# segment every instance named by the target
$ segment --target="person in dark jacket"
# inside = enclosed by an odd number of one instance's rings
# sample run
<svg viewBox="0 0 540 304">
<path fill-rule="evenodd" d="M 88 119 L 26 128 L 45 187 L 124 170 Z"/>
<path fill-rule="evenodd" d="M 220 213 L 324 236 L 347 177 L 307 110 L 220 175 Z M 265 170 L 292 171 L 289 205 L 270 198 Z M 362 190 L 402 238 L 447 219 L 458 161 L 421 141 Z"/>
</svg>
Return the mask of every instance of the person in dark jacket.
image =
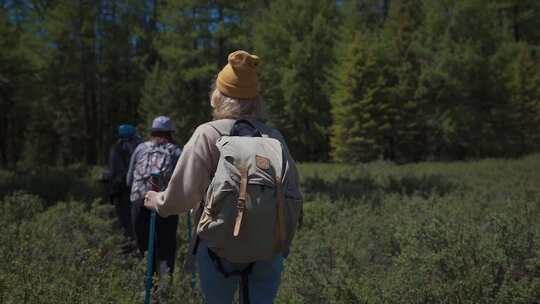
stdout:
<svg viewBox="0 0 540 304">
<path fill-rule="evenodd" d="M 109 158 L 109 176 L 110 194 L 111 202 L 114 204 L 117 217 L 123 232 L 124 236 L 130 240 L 134 239 L 134 235 L 131 218 L 130 200 L 129 198 L 131 191 L 130 187 L 126 183 L 126 177 L 129 167 L 129 163 L 132 155 L 138 145 L 142 142 L 142 138 L 138 136 L 135 127 L 129 124 L 123 124 L 118 127 L 118 139 L 111 148 Z"/>
</svg>

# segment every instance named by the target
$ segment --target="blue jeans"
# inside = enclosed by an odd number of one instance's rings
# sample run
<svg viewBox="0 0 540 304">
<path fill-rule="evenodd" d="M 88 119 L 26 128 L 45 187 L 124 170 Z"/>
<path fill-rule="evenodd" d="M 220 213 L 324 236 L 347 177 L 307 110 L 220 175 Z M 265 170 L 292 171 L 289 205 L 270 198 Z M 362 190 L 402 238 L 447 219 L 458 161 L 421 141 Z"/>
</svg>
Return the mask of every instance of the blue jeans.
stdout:
<svg viewBox="0 0 540 304">
<path fill-rule="evenodd" d="M 227 304 L 232 303 L 234 294 L 238 289 L 240 280 L 240 276 L 233 276 L 226 278 L 218 270 L 210 256 L 205 242 L 201 241 L 197 250 L 197 261 L 199 269 L 200 281 L 204 299 L 206 304 Z M 255 263 L 249 278 L 249 286 L 250 304 L 272 304 L 277 294 L 283 269 L 283 263 L 284 259 L 280 254 L 270 261 L 260 261 Z M 249 264 L 232 263 L 222 258 L 221 260 L 224 270 L 228 272 L 236 270 L 244 270 Z"/>
</svg>

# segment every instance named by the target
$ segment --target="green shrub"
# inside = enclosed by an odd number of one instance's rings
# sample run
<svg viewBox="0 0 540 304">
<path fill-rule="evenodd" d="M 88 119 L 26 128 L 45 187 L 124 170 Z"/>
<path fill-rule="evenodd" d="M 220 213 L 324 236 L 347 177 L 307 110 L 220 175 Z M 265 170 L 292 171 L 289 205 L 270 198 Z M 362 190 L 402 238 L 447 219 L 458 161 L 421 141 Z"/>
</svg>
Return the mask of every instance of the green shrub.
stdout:
<svg viewBox="0 0 540 304">
<path fill-rule="evenodd" d="M 3 252 L 5 262 L 0 266 L 2 277 L 0 297 L 3 303 L 77 303 L 84 302 L 107 303 L 116 302 L 120 299 L 128 299 L 136 285 L 133 279 L 136 261 L 122 256 L 118 245 L 121 241 L 117 232 L 112 229 L 108 220 L 97 215 L 100 208 L 110 208 L 95 206 L 88 212 L 80 202 L 60 203 L 37 215 L 4 226 L 1 231 L 3 248 L 7 243 L 11 249 Z M 20 194 L 5 199 L 3 203 L 20 199 Z"/>
<path fill-rule="evenodd" d="M 12 224 L 13 223 L 18 223 L 24 220 L 30 219 L 37 214 L 41 213 L 44 209 L 45 204 L 43 200 L 37 196 L 29 194 L 22 192 L 15 192 L 14 194 L 9 196 L 5 197 L 0 206 L 0 222 L 3 226 Z"/>
<path fill-rule="evenodd" d="M 465 163 L 426 163 L 402 166 L 380 163 L 348 168 L 342 165 L 303 165 L 303 169 L 307 167 L 308 175 L 303 177 L 303 184 L 308 200 L 305 207 L 305 229 L 299 233 L 290 256 L 277 303 L 535 303 L 540 301 L 539 252 L 539 226 L 537 219 L 540 214 L 540 173 L 536 169 L 540 163 L 538 156 L 531 156 L 517 161 L 493 160 Z"/>
<path fill-rule="evenodd" d="M 76 200 L 90 203 L 94 198 L 105 196 L 105 185 L 98 182 L 102 169 L 98 167 L 87 167 L 79 165 L 74 165 L 66 168 L 56 168 L 48 167 L 38 168 L 32 171 L 18 171 L 14 172 L 0 171 L 0 199 L 17 191 L 22 191 L 36 195 L 44 199 L 48 206 L 60 201 L 71 200 Z"/>
<path fill-rule="evenodd" d="M 533 155 L 520 160 L 487 160 L 465 163 L 421 163 L 413 165 L 398 166 L 383 162 L 357 166 L 325 164 L 302 164 L 300 168 L 305 199 L 305 223 L 298 233 L 289 256 L 276 303 L 540 303 L 540 170 L 540 155 Z M 120 253 L 124 239 L 113 223 L 112 207 L 96 199 L 90 206 L 77 201 L 59 202 L 46 209 L 51 204 L 39 196 L 18 192 L 1 200 L 0 255 L 5 263 L 0 263 L 0 303 L 142 303 L 145 262 L 134 256 Z M 178 238 L 177 265 L 170 288 L 159 288 L 156 296 L 166 303 L 202 303 L 199 293 L 190 289 L 189 278 L 181 269 L 187 249 L 185 216 L 181 216 Z M 0 178 L 10 178 L 10 173 L 1 173 Z"/>
<path fill-rule="evenodd" d="M 44 211 L 43 200 L 35 196 L 22 193 L 5 197 L 1 204 L 7 213 L 0 228 L 0 255 L 4 262 L 0 264 L 0 303 L 141 303 L 143 298 L 145 269 L 145 259 L 139 259 L 136 255 L 122 253 L 123 238 L 120 231 L 113 228 L 112 217 L 112 206 L 101 204 L 98 199 L 88 208 L 80 202 L 60 202 Z M 158 292 L 163 299 L 169 299 L 183 303 L 199 303 L 199 297 L 194 298 L 188 288 L 189 282 L 177 266 L 173 288 L 167 291 Z M 180 237 L 181 251 L 186 252 L 186 242 Z M 179 253 L 179 258 L 185 256 Z"/>
</svg>

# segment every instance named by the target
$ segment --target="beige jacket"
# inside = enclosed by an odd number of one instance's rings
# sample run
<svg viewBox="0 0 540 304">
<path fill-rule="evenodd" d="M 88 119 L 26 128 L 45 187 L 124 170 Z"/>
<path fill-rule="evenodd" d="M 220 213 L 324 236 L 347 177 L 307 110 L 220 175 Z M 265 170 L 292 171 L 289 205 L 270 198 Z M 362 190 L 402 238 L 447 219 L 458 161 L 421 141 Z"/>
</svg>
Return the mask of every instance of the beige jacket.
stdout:
<svg viewBox="0 0 540 304">
<path fill-rule="evenodd" d="M 189 209 L 198 208 L 199 204 L 204 198 L 208 187 L 212 179 L 218 163 L 219 157 L 219 152 L 215 142 L 223 135 L 228 135 L 229 130 L 233 127 L 235 120 L 231 119 L 223 119 L 203 124 L 198 127 L 186 145 L 185 145 L 166 190 L 158 194 L 157 211 L 159 215 L 163 217 L 188 211 Z M 286 145 L 282 136 L 277 130 L 264 126 L 262 132 L 281 141 L 286 149 Z M 293 161 L 292 164 L 291 188 L 299 189 L 299 180 L 297 170 Z M 301 199 L 301 193 L 297 192 L 298 198 Z"/>
</svg>

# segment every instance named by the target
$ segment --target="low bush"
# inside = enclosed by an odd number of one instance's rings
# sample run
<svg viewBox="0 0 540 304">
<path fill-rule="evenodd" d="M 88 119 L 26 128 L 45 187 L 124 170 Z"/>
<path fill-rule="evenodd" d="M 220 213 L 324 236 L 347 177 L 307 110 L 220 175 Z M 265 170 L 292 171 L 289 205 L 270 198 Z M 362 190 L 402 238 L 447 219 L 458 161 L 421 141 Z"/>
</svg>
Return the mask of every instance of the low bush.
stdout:
<svg viewBox="0 0 540 304">
<path fill-rule="evenodd" d="M 540 303 L 540 186 L 540 156 L 535 155 L 519 160 L 488 160 L 465 163 L 423 163 L 401 166 L 383 163 L 354 166 L 323 164 L 304 164 L 300 166 L 305 201 L 305 221 L 294 242 L 291 254 L 288 259 L 276 303 Z M 121 252 L 123 241 L 120 231 L 116 231 L 110 206 L 97 199 L 90 205 L 67 199 L 51 206 L 46 199 L 28 193 L 16 192 L 4 197 L 1 203 L 0 254 L 4 262 L 0 264 L 0 303 L 141 303 L 144 280 L 144 260 Z M 186 255 L 186 220 L 182 215 L 179 229 L 177 265 L 171 286 L 157 292 L 163 303 L 201 303 L 200 295 L 189 287 L 189 276 L 184 275 L 181 268 Z"/>
<path fill-rule="evenodd" d="M 45 167 L 32 170 L 18 171 L 4 171 L 0 170 L 0 199 L 17 191 L 22 191 L 36 195 L 43 199 L 48 207 L 49 206 L 59 201 L 74 200 L 86 202 L 90 202 L 97 197 L 104 197 L 106 194 L 105 184 L 99 182 L 102 169 L 99 167 L 88 167 L 80 165 L 74 165 L 66 168 L 59 168 Z"/>
</svg>

